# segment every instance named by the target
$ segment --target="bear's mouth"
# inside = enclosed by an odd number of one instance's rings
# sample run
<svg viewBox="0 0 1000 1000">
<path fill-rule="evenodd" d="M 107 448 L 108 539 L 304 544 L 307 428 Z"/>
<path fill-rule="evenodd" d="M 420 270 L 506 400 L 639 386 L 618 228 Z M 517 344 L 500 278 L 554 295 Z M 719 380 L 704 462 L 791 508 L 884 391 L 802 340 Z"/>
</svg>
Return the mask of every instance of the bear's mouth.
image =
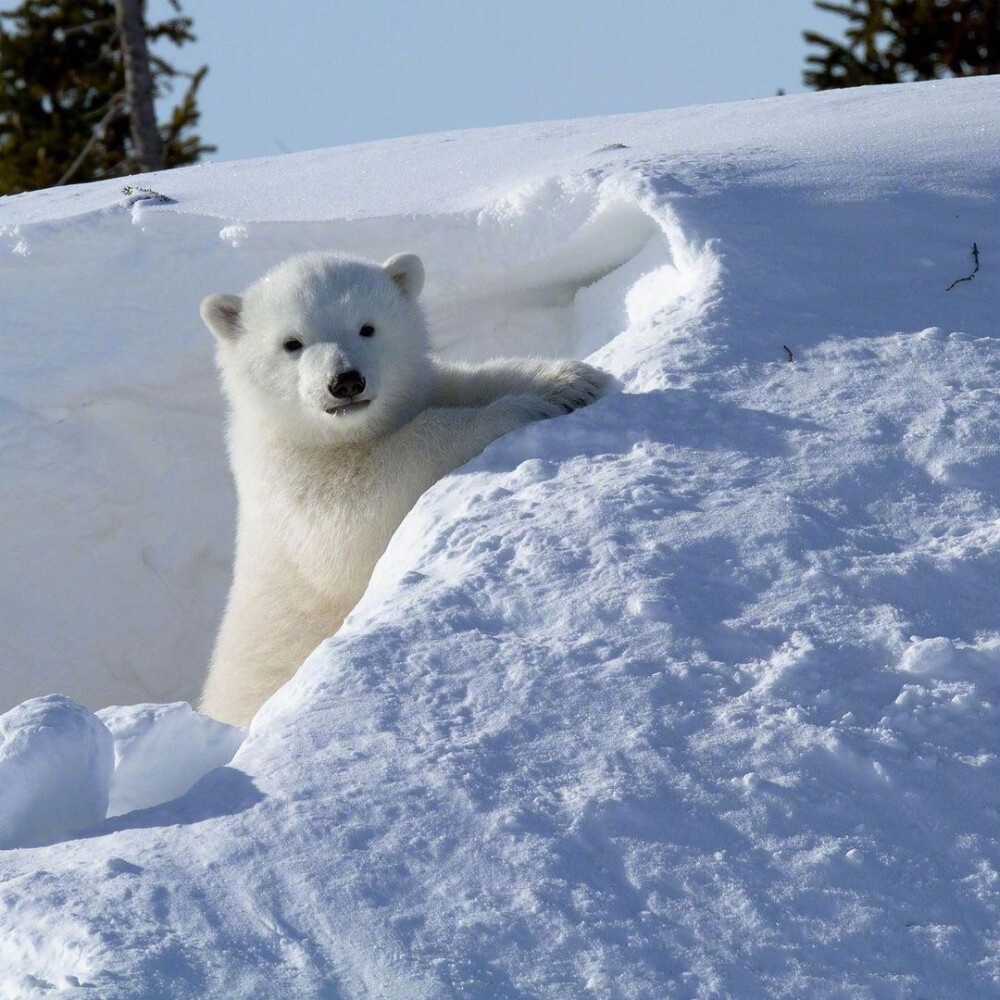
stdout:
<svg viewBox="0 0 1000 1000">
<path fill-rule="evenodd" d="M 352 413 L 358 412 L 368 406 L 372 399 L 361 399 L 327 406 L 325 409 L 326 414 L 334 415 L 338 417 L 342 417 Z"/>
</svg>

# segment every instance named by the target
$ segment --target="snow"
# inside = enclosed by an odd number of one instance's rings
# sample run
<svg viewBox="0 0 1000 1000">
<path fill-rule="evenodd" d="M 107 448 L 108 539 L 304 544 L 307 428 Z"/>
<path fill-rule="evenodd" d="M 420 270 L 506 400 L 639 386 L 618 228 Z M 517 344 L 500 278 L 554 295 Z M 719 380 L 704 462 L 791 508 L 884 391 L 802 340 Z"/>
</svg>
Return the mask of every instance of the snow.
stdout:
<svg viewBox="0 0 1000 1000">
<path fill-rule="evenodd" d="M 196 713 L 188 703 L 113 706 L 94 713 L 65 696 L 51 695 L 27 700 L 0 717 L 0 848 L 36 846 L 52 842 L 101 820 L 164 803 L 182 795 L 208 772 L 229 762 L 245 738 L 246 731 Z"/>
<path fill-rule="evenodd" d="M 72 830 L 90 826 L 105 818 L 108 807 L 110 779 L 113 768 L 113 743 L 110 733 L 94 715 L 70 699 L 55 694 L 26 701 L 0 718 L 0 848 L 13 848 L 54 842 Z"/>
<path fill-rule="evenodd" d="M 196 781 L 215 768 L 229 763 L 245 737 L 245 730 L 196 713 L 187 702 L 159 705 L 114 706 L 98 711 L 96 715 L 112 735 L 114 742 L 114 771 L 110 785 L 110 800 L 105 814 L 111 817 L 161 804 L 178 797 L 190 789 Z"/>
<path fill-rule="evenodd" d="M 0 244 L 3 369 L 0 373 L 0 691 L 3 733 L 45 734 L 37 749 L 0 751 L 0 818 L 14 815 L 17 849 L 0 852 L 0 995 L 580 998 L 983 997 L 1000 994 L 1000 634 L 995 605 L 1000 574 L 999 80 L 978 79 L 857 90 L 631 116 L 427 136 L 142 177 L 158 201 L 110 182 L 3 199 Z M 245 734 L 191 712 L 226 589 L 233 517 L 209 338 L 196 317 L 201 295 L 239 289 L 287 253 L 330 246 L 379 258 L 409 248 L 426 259 L 428 309 L 440 348 L 455 358 L 527 352 L 586 356 L 615 374 L 625 388 L 591 408 L 509 435 L 428 492 L 397 532 L 358 608 L 266 705 Z M 116 769 L 76 780 L 86 733 L 111 733 Z M 97 814 L 78 820 L 63 809 L 77 785 Z M 41 729 L 36 698 L 56 689 L 54 725 Z"/>
</svg>

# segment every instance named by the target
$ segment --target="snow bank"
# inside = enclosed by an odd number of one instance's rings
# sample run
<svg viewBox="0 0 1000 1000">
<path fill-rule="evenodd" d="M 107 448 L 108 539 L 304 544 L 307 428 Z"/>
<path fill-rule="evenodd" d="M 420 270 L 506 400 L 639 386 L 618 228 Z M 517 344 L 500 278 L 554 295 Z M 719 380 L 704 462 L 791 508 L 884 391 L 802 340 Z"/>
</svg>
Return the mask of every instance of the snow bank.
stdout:
<svg viewBox="0 0 1000 1000">
<path fill-rule="evenodd" d="M 998 80 L 984 79 L 833 93 L 667 113 L 433 136 L 148 177 L 175 204 L 128 203 L 107 183 L 4 200 L 4 372 L 0 374 L 2 692 L 16 701 L 58 687 L 90 705 L 190 697 L 200 677 L 224 592 L 232 513 L 208 343 L 194 306 L 205 292 L 236 289 L 288 252 L 330 245 L 379 258 L 406 247 L 426 257 L 430 315 L 442 348 L 454 357 L 525 351 L 587 355 L 619 376 L 626 390 L 586 410 L 511 434 L 428 492 L 397 532 L 357 610 L 260 712 L 231 763 L 218 767 L 240 738 L 172 705 L 101 713 L 117 734 L 121 777 L 131 751 L 137 770 L 115 816 L 60 844 L 0 855 L 0 991 L 17 997 L 86 990 L 111 998 L 141 995 L 656 998 L 991 996 L 1000 988 L 1000 847 L 995 789 L 1000 775 L 1000 642 L 994 600 L 1000 573 L 1000 423 Z"/>
<path fill-rule="evenodd" d="M 28 700 L 0 717 L 0 849 L 51 843 L 70 831 L 92 825 L 105 817 L 114 762 L 113 739 L 105 726 L 91 713 L 67 697 L 54 695 Z"/>
<path fill-rule="evenodd" d="M 196 713 L 187 703 L 112 707 L 93 714 L 66 696 L 52 695 L 26 701 L 0 717 L 0 849 L 41 845 L 56 841 L 106 818 L 164 803 L 183 794 L 210 771 L 229 762 L 245 738 L 245 731 Z"/>
</svg>

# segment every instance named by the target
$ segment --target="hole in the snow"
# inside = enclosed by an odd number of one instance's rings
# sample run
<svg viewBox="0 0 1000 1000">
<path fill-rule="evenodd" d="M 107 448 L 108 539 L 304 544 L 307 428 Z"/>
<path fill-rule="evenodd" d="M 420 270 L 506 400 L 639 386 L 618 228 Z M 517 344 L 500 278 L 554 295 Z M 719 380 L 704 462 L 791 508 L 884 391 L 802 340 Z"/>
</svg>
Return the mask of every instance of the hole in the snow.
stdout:
<svg viewBox="0 0 1000 1000">
<path fill-rule="evenodd" d="M 142 309 L 144 336 L 115 354 L 116 368 L 92 389 L 87 358 L 101 355 L 102 342 L 76 326 L 64 335 L 64 348 L 81 387 L 53 408 L 49 390 L 14 414 L 34 452 L 42 441 L 50 458 L 19 502 L 5 507 L 8 538 L 18 540 L 11 564 L 25 568 L 19 594 L 47 594 L 58 582 L 60 629 L 50 628 L 51 601 L 18 598 L 0 625 L 18 667 L 0 671 L 0 712 L 27 698 L 60 689 L 88 706 L 197 699 L 228 585 L 233 506 L 220 433 L 221 407 L 205 334 L 196 332 L 198 297 L 211 291 L 239 290 L 291 253 L 330 248 L 382 260 L 403 249 L 420 253 L 427 267 L 426 303 L 434 341 L 446 358 L 476 360 L 494 356 L 588 357 L 621 334 L 650 324 L 661 337 L 663 308 L 682 300 L 697 275 L 679 242 L 626 191 L 583 181 L 554 179 L 526 186 L 481 208 L 420 216 L 276 223 L 244 223 L 238 248 L 219 238 L 219 219 L 151 212 L 142 230 L 109 215 L 89 224 L 35 231 L 37 257 L 71 268 L 79 287 L 89 287 L 114 261 L 139 255 L 173 280 L 134 283 L 134 306 Z M 46 545 L 72 554 L 73 573 L 55 580 L 44 563 L 22 557 L 43 534 Z M 19 302 L 25 317 L 49 276 L 49 270 L 27 268 Z M 101 579 L 101 601 L 95 606 L 92 580 Z"/>
<path fill-rule="evenodd" d="M 580 295 L 640 256 L 650 243 L 664 238 L 653 218 L 632 203 L 620 202 L 596 210 L 570 232 L 559 232 L 547 211 L 521 217 L 513 224 L 480 219 L 462 252 L 455 255 L 452 267 L 428 268 L 430 279 L 426 304 L 436 346 L 445 357 L 478 360 L 499 356 L 585 357 L 625 329 L 622 290 L 610 291 L 611 296 Z"/>
</svg>

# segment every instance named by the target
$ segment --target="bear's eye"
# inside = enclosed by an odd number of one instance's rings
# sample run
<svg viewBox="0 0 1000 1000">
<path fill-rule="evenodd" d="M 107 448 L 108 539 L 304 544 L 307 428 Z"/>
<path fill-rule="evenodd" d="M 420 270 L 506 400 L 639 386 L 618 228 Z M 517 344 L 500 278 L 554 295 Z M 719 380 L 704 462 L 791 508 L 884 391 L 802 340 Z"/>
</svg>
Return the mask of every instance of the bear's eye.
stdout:
<svg viewBox="0 0 1000 1000">
<path fill-rule="evenodd" d="M 294 354 L 302 350 L 303 344 L 298 339 L 290 338 L 284 342 L 283 346 L 285 351 L 290 354 Z"/>
<path fill-rule="evenodd" d="M 362 325 L 359 331 L 359 335 L 363 337 L 370 337 L 374 335 L 375 329 L 373 325 L 365 323 L 367 324 Z"/>
</svg>

